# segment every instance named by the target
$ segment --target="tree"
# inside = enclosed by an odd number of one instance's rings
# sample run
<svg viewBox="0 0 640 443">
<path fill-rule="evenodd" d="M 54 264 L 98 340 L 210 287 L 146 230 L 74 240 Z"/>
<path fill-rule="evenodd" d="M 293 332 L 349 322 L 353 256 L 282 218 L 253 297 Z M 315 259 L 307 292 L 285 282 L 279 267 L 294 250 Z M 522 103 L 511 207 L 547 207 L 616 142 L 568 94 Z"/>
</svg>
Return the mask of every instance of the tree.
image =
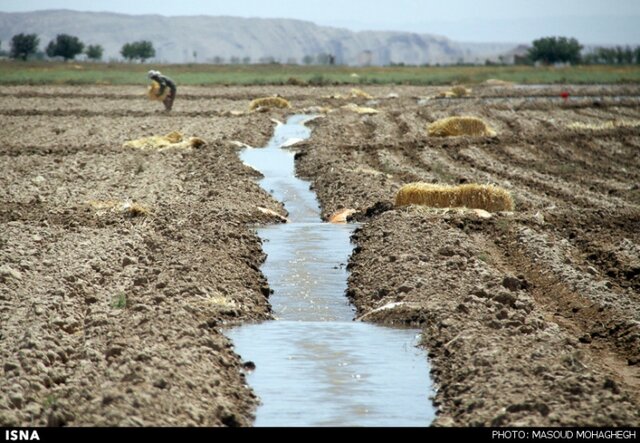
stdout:
<svg viewBox="0 0 640 443">
<path fill-rule="evenodd" d="M 629 64 L 633 63 L 633 50 L 628 45 L 624 48 L 621 46 L 617 46 L 615 49 L 615 55 L 617 64 Z"/>
<path fill-rule="evenodd" d="M 608 48 L 600 47 L 595 50 L 594 57 L 596 63 L 613 64 L 615 63 L 615 50 Z"/>
<path fill-rule="evenodd" d="M 104 50 L 102 46 L 100 45 L 89 45 L 86 50 L 86 54 L 89 59 L 94 60 L 101 60 L 103 55 Z"/>
<path fill-rule="evenodd" d="M 533 46 L 529 51 L 529 57 L 534 62 L 539 61 L 546 64 L 563 63 L 570 63 L 575 64 L 580 62 L 580 52 L 582 47 L 575 38 L 557 37 L 546 37 L 533 41 Z"/>
<path fill-rule="evenodd" d="M 142 64 L 148 59 L 155 57 L 156 53 L 154 47 L 150 41 L 139 41 L 137 48 L 138 53 L 138 57 L 141 61 Z"/>
<path fill-rule="evenodd" d="M 16 59 L 21 59 L 26 61 L 28 57 L 36 52 L 39 43 L 39 39 L 36 34 L 26 34 L 22 33 L 20 34 L 14 35 L 11 41 L 10 57 Z"/>
<path fill-rule="evenodd" d="M 75 56 L 83 52 L 84 45 L 77 37 L 66 34 L 58 34 L 55 39 L 50 41 L 46 49 L 47 56 L 52 57 L 58 56 L 63 57 L 65 62 L 70 59 L 74 59 Z"/>
<path fill-rule="evenodd" d="M 131 43 L 127 43 L 122 46 L 120 53 L 123 57 L 131 62 L 132 60 L 136 58 L 137 54 L 134 45 Z"/>
<path fill-rule="evenodd" d="M 309 65 L 313 64 L 314 60 L 314 57 L 310 55 L 305 55 L 302 60 L 305 65 Z"/>
<path fill-rule="evenodd" d="M 143 40 L 131 43 L 127 43 L 122 47 L 121 51 L 121 55 L 126 59 L 130 61 L 134 59 L 139 59 L 143 63 L 148 59 L 155 57 L 156 53 L 154 48 L 151 42 Z"/>
<path fill-rule="evenodd" d="M 640 53 L 640 46 L 634 49 L 629 46 L 624 47 L 620 46 L 614 47 L 597 47 L 590 53 L 584 56 L 584 62 L 588 64 L 608 64 L 612 65 L 617 64 L 625 64 L 640 63 L 639 55 Z"/>
</svg>

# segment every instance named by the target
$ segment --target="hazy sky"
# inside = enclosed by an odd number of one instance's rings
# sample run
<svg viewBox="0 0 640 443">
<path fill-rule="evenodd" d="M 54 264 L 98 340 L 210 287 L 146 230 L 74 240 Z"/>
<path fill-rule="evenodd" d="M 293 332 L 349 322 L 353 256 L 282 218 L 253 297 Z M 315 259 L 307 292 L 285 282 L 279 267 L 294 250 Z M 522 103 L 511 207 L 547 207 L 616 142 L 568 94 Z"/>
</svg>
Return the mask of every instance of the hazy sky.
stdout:
<svg viewBox="0 0 640 443">
<path fill-rule="evenodd" d="M 410 0 L 212 0 L 185 0 L 172 2 L 156 0 L 0 0 L 0 12 L 16 12 L 46 9 L 68 9 L 88 11 L 107 11 L 134 14 L 191 15 L 226 15 L 246 17 L 289 18 L 308 20 L 323 25 L 345 27 L 355 30 L 395 30 L 441 34 L 456 40 L 493 42 L 527 42 L 544 35 L 562 35 L 573 36 L 585 43 L 620 43 L 640 44 L 640 0 Z"/>
</svg>

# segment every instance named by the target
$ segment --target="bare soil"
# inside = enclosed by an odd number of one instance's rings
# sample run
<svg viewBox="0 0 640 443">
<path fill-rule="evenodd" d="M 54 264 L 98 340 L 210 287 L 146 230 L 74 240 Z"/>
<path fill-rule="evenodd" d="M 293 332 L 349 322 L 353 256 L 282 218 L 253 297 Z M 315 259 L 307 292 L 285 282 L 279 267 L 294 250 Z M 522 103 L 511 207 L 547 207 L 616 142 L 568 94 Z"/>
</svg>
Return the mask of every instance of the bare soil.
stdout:
<svg viewBox="0 0 640 443">
<path fill-rule="evenodd" d="M 257 207 L 283 213 L 283 208 L 255 184 L 257 173 L 240 163 L 233 140 L 262 147 L 273 133 L 271 119 L 328 106 L 336 110 L 313 122 L 313 138 L 297 147 L 298 172 L 312 181 L 326 218 L 338 209 L 353 208 L 362 226 L 355 235 L 348 294 L 362 320 L 422 327 L 436 382 L 437 425 L 640 425 L 640 128 L 570 131 L 567 124 L 640 120 L 640 86 L 477 87 L 468 99 L 432 99 L 445 88 L 394 86 L 364 88 L 374 100 L 330 98 L 349 94 L 350 87 L 181 87 L 171 114 L 144 98 L 144 87 L 9 86 L 0 91 L 0 158 L 0 391 L 0 425 L 141 426 L 189 425 L 202 426 L 250 426 L 258 399 L 246 385 L 241 362 L 223 333 L 225 325 L 270 318 L 269 288 L 259 268 L 264 256 L 252 225 L 273 221 Z M 485 219 L 468 211 L 416 208 L 394 209 L 392 203 L 399 186 L 412 181 L 443 183 L 494 183 L 512 191 L 517 211 Z M 451 115 L 471 115 L 485 119 L 499 134 L 494 138 L 433 139 L 426 136 L 426 124 Z M 121 148 L 124 141 L 177 130 L 207 140 L 207 147 L 192 150 L 140 151 Z M 241 115 L 230 112 L 247 109 L 250 99 L 278 93 L 291 101 L 294 109 Z M 136 202 L 150 208 L 146 217 L 94 210 L 86 201 L 113 199 Z M 362 115 L 338 108 L 350 102 L 377 108 L 380 114 Z M 566 103 L 558 95 L 566 88 L 573 95 Z"/>
</svg>

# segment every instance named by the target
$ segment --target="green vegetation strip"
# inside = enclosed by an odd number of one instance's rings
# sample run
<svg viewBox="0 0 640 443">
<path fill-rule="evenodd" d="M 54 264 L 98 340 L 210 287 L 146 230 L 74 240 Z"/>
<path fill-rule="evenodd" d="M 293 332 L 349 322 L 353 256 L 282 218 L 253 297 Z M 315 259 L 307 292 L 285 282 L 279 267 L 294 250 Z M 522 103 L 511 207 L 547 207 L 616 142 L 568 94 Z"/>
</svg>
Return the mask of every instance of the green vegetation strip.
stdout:
<svg viewBox="0 0 640 443">
<path fill-rule="evenodd" d="M 146 83 L 146 73 L 149 68 L 158 69 L 170 76 L 180 85 L 245 85 L 303 83 L 314 85 L 339 84 L 387 84 L 438 85 L 456 83 L 480 83 L 490 78 L 526 84 L 540 84 L 561 83 L 584 84 L 639 83 L 640 79 L 640 65 L 613 66 L 597 65 L 560 68 L 548 67 L 514 66 L 378 67 L 267 65 L 209 65 L 199 64 L 165 65 L 114 63 L 58 62 L 36 62 L 2 61 L 0 65 L 0 84 L 58 84 L 81 85 L 92 84 L 121 85 Z"/>
</svg>

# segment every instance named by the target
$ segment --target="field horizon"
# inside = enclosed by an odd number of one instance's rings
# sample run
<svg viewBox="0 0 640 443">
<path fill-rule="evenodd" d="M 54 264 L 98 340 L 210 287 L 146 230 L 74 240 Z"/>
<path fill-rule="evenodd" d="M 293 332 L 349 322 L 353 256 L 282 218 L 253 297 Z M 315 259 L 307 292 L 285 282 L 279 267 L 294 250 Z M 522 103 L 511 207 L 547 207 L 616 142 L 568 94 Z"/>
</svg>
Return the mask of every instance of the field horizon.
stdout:
<svg viewBox="0 0 640 443">
<path fill-rule="evenodd" d="M 552 67 L 517 66 L 399 66 L 377 67 L 327 66 L 311 66 L 276 64 L 263 65 L 163 64 L 70 62 L 28 61 L 0 61 L 0 84 L 6 85 L 37 84 L 96 85 L 128 85 L 146 82 L 146 72 L 150 69 L 158 69 L 183 85 L 304 85 L 393 84 L 416 85 L 478 84 L 490 79 L 526 84 L 619 84 L 640 82 L 640 65 L 613 66 L 603 65 L 573 66 L 560 68 Z"/>
</svg>

